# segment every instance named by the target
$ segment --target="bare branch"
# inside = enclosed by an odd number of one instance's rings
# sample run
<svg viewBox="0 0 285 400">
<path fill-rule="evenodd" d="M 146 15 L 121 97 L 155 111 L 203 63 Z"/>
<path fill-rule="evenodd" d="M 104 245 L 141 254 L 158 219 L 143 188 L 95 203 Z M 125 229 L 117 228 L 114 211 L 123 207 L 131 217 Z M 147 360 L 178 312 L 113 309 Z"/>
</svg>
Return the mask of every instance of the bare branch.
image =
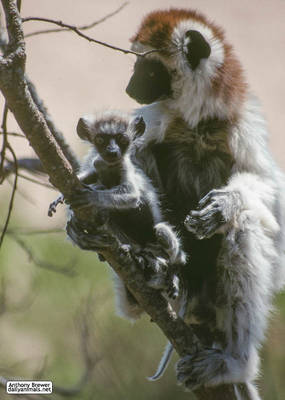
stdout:
<svg viewBox="0 0 285 400">
<path fill-rule="evenodd" d="M 10 145 L 9 142 L 7 146 L 7 147 L 10 151 L 14 159 L 15 169 L 15 175 L 13 187 L 12 192 L 10 199 L 8 212 L 4 226 L 0 239 L 0 249 L 1 247 L 3 242 L 9 223 L 13 207 L 15 195 L 17 187 L 18 173 L 17 159 L 13 149 Z"/>
<path fill-rule="evenodd" d="M 85 388 L 91 379 L 95 368 L 100 359 L 96 353 L 94 344 L 95 342 L 92 328 L 91 327 L 90 315 L 92 315 L 89 305 L 90 305 L 90 298 L 88 298 L 83 306 L 78 311 L 75 321 L 79 334 L 81 353 L 84 364 L 84 370 L 81 377 L 75 385 L 68 387 L 53 385 L 53 394 L 57 394 L 63 397 L 72 397 L 81 393 Z M 45 357 L 43 364 L 38 372 L 33 377 L 34 381 L 43 377 L 47 358 Z M 5 387 L 8 380 L 2 376 L 0 376 L 0 386 Z M 38 396 L 38 398 L 46 398 L 46 396 Z M 20 378 L 12 378 L 9 380 L 15 380 Z M 94 307 L 91 308 L 94 312 Z"/>
<path fill-rule="evenodd" d="M 6 18 L 6 24 L 8 29 L 9 41 L 6 52 L 6 56 L 0 60 L 0 87 L 7 101 L 8 107 L 13 113 L 19 125 L 33 147 L 41 161 L 45 170 L 49 174 L 52 184 L 57 188 L 61 187 L 61 191 L 68 199 L 68 194 L 81 187 L 80 183 L 70 164 L 65 158 L 62 151 L 53 136 L 42 113 L 40 112 L 31 95 L 24 73 L 26 55 L 20 16 L 15 1 L 9 0 L 2 0 L 2 3 Z"/>
<path fill-rule="evenodd" d="M 70 163 L 73 168 L 74 169 L 78 170 L 79 164 L 75 155 L 68 143 L 65 141 L 63 133 L 57 128 L 52 119 L 43 101 L 39 96 L 35 87 L 31 80 L 26 76 L 26 81 L 32 97 L 39 110 L 42 114 L 46 122 L 49 129 L 55 138 L 61 149 L 64 155 Z"/>
<path fill-rule="evenodd" d="M 18 171 L 21 169 L 27 170 L 29 172 L 33 174 L 41 175 L 45 174 L 42 164 L 38 158 L 21 158 L 17 160 Z M 6 157 L 6 163 L 4 166 L 2 173 L 2 178 L 3 180 L 9 176 L 10 174 L 15 172 L 15 163 Z M 25 179 L 29 179 L 29 178 L 25 176 L 18 173 L 18 177 L 19 175 Z M 39 181 L 35 181 L 36 184 Z M 47 186 L 51 187 L 50 185 Z"/>
<path fill-rule="evenodd" d="M 8 137 L 9 136 L 12 136 L 26 139 L 25 135 L 19 133 L 13 132 L 7 132 Z M 4 133 L 2 132 L 0 132 L 0 135 Z"/>
<path fill-rule="evenodd" d="M 119 8 L 103 17 L 89 24 L 80 26 L 77 27 L 78 30 L 87 30 L 92 28 L 104 22 L 118 13 L 130 3 L 128 2 L 124 2 Z M 70 31 L 70 29 L 68 28 L 57 28 L 59 29 L 54 28 L 56 29 L 39 30 L 25 35 L 25 39 L 26 38 L 43 34 L 51 33 L 66 32 Z"/>
<path fill-rule="evenodd" d="M 39 110 L 42 114 L 51 132 L 60 146 L 65 156 L 70 163 L 74 169 L 78 169 L 79 165 L 76 157 L 74 153 L 70 147 L 66 142 L 62 133 L 55 125 L 43 101 L 38 94 L 36 89 L 34 85 L 28 77 L 29 76 L 25 75 L 25 79 L 29 89 L 32 97 Z M 0 34 L 0 48 L 2 48 L 4 53 L 8 53 L 8 46 L 7 41 L 2 31 Z M 4 60 L 2 64 L 6 65 L 5 64 Z M 1 175 L 1 168 L 0 170 L 0 177 Z"/>
<path fill-rule="evenodd" d="M 6 290 L 4 277 L 2 275 L 1 282 L 0 300 L 0 315 L 3 315 L 6 311 Z"/>
<path fill-rule="evenodd" d="M 36 205 L 36 203 L 33 198 L 29 195 L 23 190 L 18 186 L 17 189 L 17 194 L 24 198 L 25 200 L 31 204 Z M 12 188 L 13 186 L 13 184 L 9 178 L 8 176 L 7 181 Z"/>
<path fill-rule="evenodd" d="M 147 55 L 152 53 L 161 51 L 163 49 L 155 49 L 143 52 L 143 53 L 136 52 L 131 50 L 124 49 L 107 43 L 90 37 L 86 35 L 79 30 L 79 28 L 74 25 L 67 24 L 62 22 L 63 21 L 58 21 L 51 19 L 40 17 L 25 17 L 27 18 L 22 18 L 22 22 L 35 21 L 39 21 L 51 23 L 59 26 L 63 28 L 66 28 L 74 32 L 81 37 L 89 41 L 90 42 L 95 43 L 114 50 L 121 52 L 125 54 L 132 54 L 141 57 L 143 57 Z"/>
<path fill-rule="evenodd" d="M 7 233 L 11 233 L 19 235 L 26 235 L 24 236 L 31 235 L 40 235 L 45 234 L 64 233 L 64 232 L 62 228 L 45 230 L 30 230 L 26 228 L 9 228 Z"/>
<path fill-rule="evenodd" d="M 56 190 L 53 186 L 43 182 L 37 180 L 22 174 L 18 173 L 18 176 L 21 177 L 21 178 L 36 184 L 52 190 Z"/>
<path fill-rule="evenodd" d="M 22 239 L 18 237 L 18 235 L 10 231 L 7 231 L 7 234 L 25 251 L 30 261 L 31 262 L 32 262 L 37 266 L 41 268 L 46 269 L 53 272 L 59 273 L 65 275 L 69 277 L 73 277 L 77 274 L 76 273 L 75 269 L 76 261 L 75 259 L 68 260 L 65 265 L 55 265 L 55 264 L 40 260 L 35 256 L 32 250 Z"/>
<path fill-rule="evenodd" d="M 0 155 L 0 185 L 4 180 L 4 172 L 3 174 L 4 168 L 4 164 L 6 155 L 6 151 L 8 143 L 7 134 L 7 122 L 8 108 L 6 102 L 5 102 L 2 121 L 1 127 L 3 136 L 2 149 Z"/>
<path fill-rule="evenodd" d="M 64 387 L 56 385 L 53 386 L 53 393 L 59 394 L 63 397 L 71 397 L 77 395 L 79 395 L 90 381 L 92 377 L 95 368 L 100 359 L 96 353 L 94 343 L 95 343 L 94 336 L 92 333 L 90 317 L 94 312 L 94 307 L 90 308 L 90 295 L 89 297 L 84 305 L 79 310 L 76 317 L 75 321 L 77 328 L 79 332 L 81 351 L 82 356 L 84 364 L 84 371 L 81 377 L 75 385 L 71 387 Z"/>
<path fill-rule="evenodd" d="M 4 314 L 5 313 L 16 313 L 25 311 L 29 309 L 34 302 L 36 297 L 34 290 L 32 294 L 32 295 L 25 296 L 25 298 L 20 300 L 18 304 L 13 305 L 9 305 L 7 299 L 7 297 L 6 292 L 7 294 L 6 283 L 4 277 L 2 276 L 1 282 L 0 303 L 0 316 Z"/>
</svg>

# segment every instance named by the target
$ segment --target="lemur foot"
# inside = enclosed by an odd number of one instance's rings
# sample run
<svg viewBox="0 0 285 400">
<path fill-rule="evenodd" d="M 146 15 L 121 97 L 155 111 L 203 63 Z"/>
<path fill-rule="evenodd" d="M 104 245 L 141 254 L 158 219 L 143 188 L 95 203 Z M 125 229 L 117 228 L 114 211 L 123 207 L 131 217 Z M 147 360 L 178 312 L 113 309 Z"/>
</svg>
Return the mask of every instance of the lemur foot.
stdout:
<svg viewBox="0 0 285 400">
<path fill-rule="evenodd" d="M 154 289 L 163 291 L 166 295 L 168 299 L 176 299 L 179 294 L 179 278 L 176 276 L 174 271 L 169 264 L 165 257 L 157 256 L 153 256 L 152 250 L 146 249 L 135 255 L 135 259 L 139 265 L 143 270 L 148 286 Z"/>
<path fill-rule="evenodd" d="M 179 240 L 170 225 L 166 223 L 162 222 L 157 224 L 156 224 L 154 228 L 156 233 L 156 237 L 159 244 L 164 250 L 168 255 L 171 264 L 185 264 L 186 260 L 185 253 L 181 250 L 181 246 Z"/>
<path fill-rule="evenodd" d="M 133 260 L 132 248 L 130 245 L 124 244 L 118 247 L 120 248 L 118 250 L 119 254 L 119 261 L 125 264 L 131 264 Z"/>
<path fill-rule="evenodd" d="M 196 235 L 198 239 L 203 239 L 211 237 L 213 234 L 218 233 L 219 229 L 229 221 L 231 212 L 230 208 L 232 205 L 232 197 L 237 195 L 236 193 L 219 190 L 211 190 L 205 197 L 201 199 L 196 210 L 192 210 L 186 218 L 185 221 L 185 225 L 188 230 Z"/>
<path fill-rule="evenodd" d="M 105 257 L 101 254 L 98 254 L 98 257 L 99 261 L 104 262 L 106 261 Z"/>
<path fill-rule="evenodd" d="M 165 293 L 168 299 L 173 300 L 177 299 L 180 293 L 180 285 L 179 287 L 180 282 L 178 276 L 176 275 L 170 274 L 172 275 L 169 275 L 166 286 Z"/>
<path fill-rule="evenodd" d="M 63 204 L 65 199 L 63 195 L 60 195 L 58 198 L 51 203 L 50 203 L 48 211 L 48 216 L 51 217 L 52 217 L 55 212 L 56 214 L 56 209 L 59 204 Z"/>
<path fill-rule="evenodd" d="M 206 386 L 212 386 L 227 382 L 231 379 L 226 377 L 229 375 L 228 364 L 227 360 L 222 352 L 216 349 L 204 349 L 193 353 L 195 354 L 188 355 L 178 361 L 176 365 L 176 371 L 178 383 L 183 384 L 188 390 L 194 390 L 203 385 Z"/>
<path fill-rule="evenodd" d="M 73 242 L 80 248 L 84 250 L 91 250 L 96 251 L 100 249 L 104 249 L 112 247 L 115 241 L 115 238 L 107 232 L 103 230 L 99 230 L 95 233 L 91 231 L 89 233 L 88 229 L 79 224 L 75 217 L 67 222 L 66 230 L 68 235 Z"/>
<path fill-rule="evenodd" d="M 133 256 L 136 262 L 143 271 L 148 285 L 155 289 L 165 289 L 167 282 L 166 280 L 167 276 L 167 269 L 168 265 L 166 256 L 163 252 L 160 247 L 151 245 L 144 249 L 137 250 L 133 252 Z"/>
</svg>

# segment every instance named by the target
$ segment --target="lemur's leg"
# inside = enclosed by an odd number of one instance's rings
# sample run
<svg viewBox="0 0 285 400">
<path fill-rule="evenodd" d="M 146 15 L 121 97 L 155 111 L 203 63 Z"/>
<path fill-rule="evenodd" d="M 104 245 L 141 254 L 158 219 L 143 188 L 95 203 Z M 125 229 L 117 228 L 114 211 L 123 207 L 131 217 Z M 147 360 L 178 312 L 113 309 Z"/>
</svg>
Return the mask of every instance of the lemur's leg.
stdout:
<svg viewBox="0 0 285 400">
<path fill-rule="evenodd" d="M 127 209 L 138 208 L 140 204 L 140 199 L 138 190 L 136 190 L 136 187 L 130 184 L 123 184 L 110 189 L 100 190 L 99 188 L 87 186 L 78 191 L 73 193 L 68 200 L 72 207 L 77 208 L 94 207 L 107 210 L 112 209 Z"/>
<path fill-rule="evenodd" d="M 114 285 L 116 305 L 117 314 L 122 317 L 129 319 L 131 321 L 138 319 L 144 311 L 139 305 L 138 303 L 119 276 L 114 273 Z"/>
<path fill-rule="evenodd" d="M 217 344 L 211 348 L 206 348 L 194 354 L 189 354 L 177 363 L 177 380 L 191 390 L 203 385 L 208 386 L 230 383 L 251 382 L 256 378 L 259 362 L 258 349 L 264 337 L 267 319 L 270 311 L 272 291 L 272 268 L 276 255 L 272 237 L 263 227 L 250 212 L 242 214 L 243 222 L 239 221 L 243 229 L 230 229 L 224 237 L 223 247 L 219 259 L 217 273 L 219 278 L 216 290 L 216 328 L 223 333 L 225 339 L 224 343 Z"/>
<path fill-rule="evenodd" d="M 163 248 L 169 256 L 169 260 L 171 264 L 179 264 L 183 265 L 186 261 L 186 254 L 182 251 L 181 244 L 178 238 L 173 229 L 168 223 L 164 222 L 159 222 L 161 223 L 156 224 L 154 228 L 158 242 Z"/>
</svg>

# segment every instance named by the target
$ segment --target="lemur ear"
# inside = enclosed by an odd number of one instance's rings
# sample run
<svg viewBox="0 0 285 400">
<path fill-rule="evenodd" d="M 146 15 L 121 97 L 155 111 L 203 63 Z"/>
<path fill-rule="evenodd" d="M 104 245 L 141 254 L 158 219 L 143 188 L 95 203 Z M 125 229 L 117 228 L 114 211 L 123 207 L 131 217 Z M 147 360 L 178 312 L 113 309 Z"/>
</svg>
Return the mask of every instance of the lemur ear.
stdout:
<svg viewBox="0 0 285 400">
<path fill-rule="evenodd" d="M 211 52 L 211 48 L 209 44 L 205 39 L 201 33 L 195 30 L 190 30 L 186 32 L 185 36 L 189 41 L 186 46 L 187 46 L 187 50 L 186 57 L 193 71 L 194 70 L 195 70 L 199 64 L 201 59 L 207 58 L 209 57 Z"/>
<path fill-rule="evenodd" d="M 133 122 L 134 126 L 134 139 L 136 139 L 142 135 L 145 131 L 146 125 L 144 120 L 142 116 L 137 116 Z"/>
<path fill-rule="evenodd" d="M 81 139 L 88 140 L 90 139 L 90 128 L 87 120 L 83 117 L 79 119 L 76 130 L 78 135 Z"/>
</svg>

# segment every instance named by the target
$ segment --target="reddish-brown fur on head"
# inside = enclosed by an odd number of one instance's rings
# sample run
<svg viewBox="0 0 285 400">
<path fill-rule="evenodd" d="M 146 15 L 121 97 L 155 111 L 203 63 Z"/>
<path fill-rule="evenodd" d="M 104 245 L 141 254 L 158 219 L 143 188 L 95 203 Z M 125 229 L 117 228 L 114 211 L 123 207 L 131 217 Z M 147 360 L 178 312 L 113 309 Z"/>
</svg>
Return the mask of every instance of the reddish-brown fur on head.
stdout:
<svg viewBox="0 0 285 400">
<path fill-rule="evenodd" d="M 214 33 L 220 40 L 224 40 L 224 35 L 223 30 L 211 22 L 202 14 L 195 10 L 189 10 L 172 8 L 168 10 L 159 10 L 151 12 L 144 18 L 138 31 L 139 32 L 130 39 L 132 43 L 137 41 L 143 44 L 157 49 L 169 46 L 169 41 L 170 41 L 172 32 L 179 22 L 189 19 L 199 22 L 211 28 Z"/>
<path fill-rule="evenodd" d="M 145 46 L 155 49 L 163 49 L 158 53 L 164 57 L 164 61 L 170 60 L 169 56 L 173 51 L 173 44 L 171 41 L 174 30 L 181 22 L 189 20 L 209 28 L 213 35 L 222 45 L 224 52 L 224 57 L 222 63 L 216 65 L 215 73 L 211 76 L 212 88 L 212 94 L 218 99 L 222 99 L 228 111 L 228 115 L 234 115 L 244 99 L 247 87 L 243 74 L 242 68 L 233 51 L 232 46 L 227 43 L 225 39 L 224 31 L 202 14 L 195 10 L 189 10 L 172 8 L 167 10 L 159 10 L 149 13 L 143 20 L 136 34 L 131 38 L 131 42 L 135 44 L 139 43 Z M 168 53 L 167 48 L 170 49 Z"/>
</svg>

